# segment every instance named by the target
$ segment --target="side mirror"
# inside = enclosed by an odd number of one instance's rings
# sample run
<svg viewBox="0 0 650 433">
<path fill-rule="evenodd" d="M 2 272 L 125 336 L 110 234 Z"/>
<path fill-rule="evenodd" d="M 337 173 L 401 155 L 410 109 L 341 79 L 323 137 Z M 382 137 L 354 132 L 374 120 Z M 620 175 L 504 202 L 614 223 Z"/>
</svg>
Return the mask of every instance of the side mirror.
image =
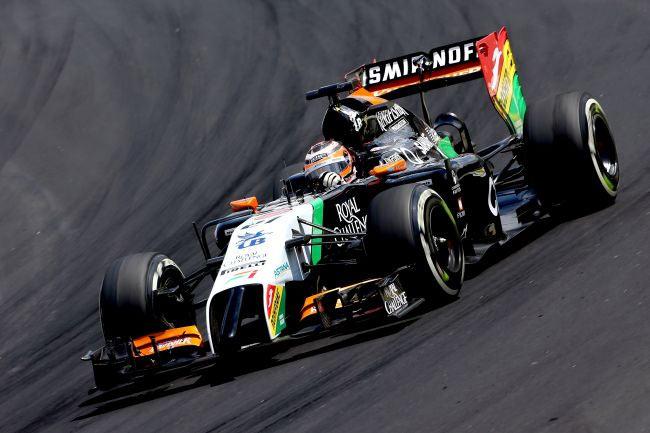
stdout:
<svg viewBox="0 0 650 433">
<path fill-rule="evenodd" d="M 292 175 L 287 178 L 284 182 L 284 192 L 286 197 L 293 195 L 297 197 L 302 197 L 309 189 L 308 181 L 307 177 L 304 172 L 300 172 Z"/>
</svg>

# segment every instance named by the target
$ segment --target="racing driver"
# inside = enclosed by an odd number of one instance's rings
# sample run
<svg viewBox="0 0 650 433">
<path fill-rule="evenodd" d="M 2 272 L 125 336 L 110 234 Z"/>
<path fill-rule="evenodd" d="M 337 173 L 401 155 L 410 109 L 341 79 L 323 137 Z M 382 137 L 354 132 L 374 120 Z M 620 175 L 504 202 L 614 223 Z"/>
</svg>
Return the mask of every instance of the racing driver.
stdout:
<svg viewBox="0 0 650 433">
<path fill-rule="evenodd" d="M 339 142 L 335 140 L 325 140 L 312 145 L 305 158 L 304 172 L 310 182 L 320 185 L 327 190 L 335 187 L 343 183 L 349 183 L 356 179 L 356 170 L 354 166 L 354 158 L 351 152 Z"/>
</svg>

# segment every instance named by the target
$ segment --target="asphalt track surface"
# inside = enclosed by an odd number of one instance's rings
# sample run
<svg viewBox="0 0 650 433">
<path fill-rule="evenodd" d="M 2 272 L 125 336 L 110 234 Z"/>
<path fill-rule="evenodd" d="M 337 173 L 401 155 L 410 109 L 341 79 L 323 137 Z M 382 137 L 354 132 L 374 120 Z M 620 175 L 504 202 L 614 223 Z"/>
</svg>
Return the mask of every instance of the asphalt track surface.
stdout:
<svg viewBox="0 0 650 433">
<path fill-rule="evenodd" d="M 2 1 L 0 12 L 0 431 L 313 431 L 650 432 L 650 297 L 648 293 L 650 229 L 649 149 L 650 3 L 643 1 L 453 2 L 372 2 L 58 1 Z M 201 261 L 189 222 L 225 213 L 227 200 L 252 192 L 268 198 L 272 171 L 301 157 L 308 145 L 318 139 L 324 101 L 305 103 L 302 92 L 333 81 L 360 63 L 461 40 L 497 29 L 507 24 L 528 101 L 559 91 L 588 90 L 602 101 L 616 136 L 622 170 L 622 189 L 614 207 L 548 227 L 465 283 L 460 300 L 391 326 L 360 330 L 294 347 L 270 360 L 253 359 L 228 372 L 213 369 L 156 386 L 106 396 L 86 394 L 92 383 L 90 366 L 79 361 L 79 355 L 102 344 L 96 302 L 103 271 L 114 258 L 135 251 L 163 250 L 188 269 Z M 478 82 L 430 94 L 431 111 L 452 110 L 466 118 L 475 142 L 487 142 L 506 132 L 488 103 L 482 83 Z"/>
</svg>

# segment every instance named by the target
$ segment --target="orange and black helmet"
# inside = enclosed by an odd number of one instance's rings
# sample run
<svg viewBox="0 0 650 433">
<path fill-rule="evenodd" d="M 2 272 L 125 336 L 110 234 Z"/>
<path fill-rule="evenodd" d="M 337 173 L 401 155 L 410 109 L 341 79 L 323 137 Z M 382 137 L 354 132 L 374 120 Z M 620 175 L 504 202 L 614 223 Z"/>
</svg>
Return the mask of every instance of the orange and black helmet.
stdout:
<svg viewBox="0 0 650 433">
<path fill-rule="evenodd" d="M 315 180 L 319 178 L 323 173 L 330 172 L 334 172 L 341 176 L 344 182 L 348 182 L 354 180 L 356 172 L 354 168 L 354 162 L 352 154 L 339 142 L 334 140 L 327 140 L 314 144 L 308 151 L 305 161 L 304 171 L 308 178 Z"/>
</svg>

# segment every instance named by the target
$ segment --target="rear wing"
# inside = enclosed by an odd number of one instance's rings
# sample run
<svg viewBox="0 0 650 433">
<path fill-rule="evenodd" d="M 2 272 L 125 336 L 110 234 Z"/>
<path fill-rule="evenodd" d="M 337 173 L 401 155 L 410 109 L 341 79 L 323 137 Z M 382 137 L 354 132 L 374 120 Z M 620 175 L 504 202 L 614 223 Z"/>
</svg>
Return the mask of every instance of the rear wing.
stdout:
<svg viewBox="0 0 650 433">
<path fill-rule="evenodd" d="M 428 53 L 422 52 L 417 52 L 361 66 L 346 75 L 346 81 L 356 82 L 361 87 L 376 96 L 388 99 L 394 99 L 417 93 L 422 89 L 429 90 L 481 77 L 481 67 L 477 53 L 476 44 L 481 38 L 475 38 L 468 40 L 432 49 Z M 423 70 L 418 70 L 421 65 Z"/>
<path fill-rule="evenodd" d="M 433 89 L 476 79 L 483 77 L 490 98 L 495 108 L 506 123 L 511 133 L 521 136 L 523 132 L 523 122 L 526 106 L 518 76 L 506 28 L 502 27 L 499 31 L 487 35 L 432 49 L 428 52 L 418 52 L 361 66 L 346 75 L 346 82 L 322 88 L 317 91 L 310 92 L 308 99 L 326 95 L 331 96 L 331 92 L 354 89 L 353 94 L 369 94 L 387 99 L 394 99 Z"/>
</svg>

